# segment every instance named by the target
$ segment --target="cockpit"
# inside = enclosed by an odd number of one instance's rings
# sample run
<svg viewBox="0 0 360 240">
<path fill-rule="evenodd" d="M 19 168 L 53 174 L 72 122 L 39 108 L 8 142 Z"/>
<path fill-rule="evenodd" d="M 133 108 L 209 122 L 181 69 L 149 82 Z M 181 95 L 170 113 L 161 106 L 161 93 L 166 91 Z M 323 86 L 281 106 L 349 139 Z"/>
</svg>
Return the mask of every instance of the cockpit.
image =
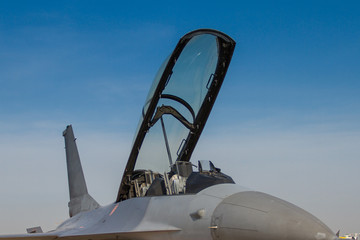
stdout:
<svg viewBox="0 0 360 240">
<path fill-rule="evenodd" d="M 234 183 L 232 178 L 222 173 L 220 169 L 215 167 L 211 161 L 198 161 L 198 166 L 195 166 L 199 171 L 193 171 L 193 167 L 191 162 L 186 162 L 178 161 L 173 165 L 173 169 L 169 172 L 165 172 L 162 174 L 154 172 L 150 170 L 135 170 L 128 180 L 130 184 L 129 198 L 137 197 L 170 195 L 187 194 L 194 194 L 210 186 L 222 183 Z M 202 165 L 209 166 L 209 168 L 203 168 Z"/>
<path fill-rule="evenodd" d="M 117 202 L 135 197 L 153 196 L 196 193 L 204 188 L 215 184 L 233 181 L 230 177 L 224 174 L 209 161 L 200 161 L 193 163 L 191 159 L 191 155 L 202 132 L 226 73 L 236 43 L 229 37 L 218 31 L 204 29 L 195 31 L 186 35 L 181 39 L 173 52 L 164 62 L 160 68 L 151 87 L 143 108 L 133 145 L 120 187 Z M 193 171 L 194 167 L 198 171 Z"/>
</svg>

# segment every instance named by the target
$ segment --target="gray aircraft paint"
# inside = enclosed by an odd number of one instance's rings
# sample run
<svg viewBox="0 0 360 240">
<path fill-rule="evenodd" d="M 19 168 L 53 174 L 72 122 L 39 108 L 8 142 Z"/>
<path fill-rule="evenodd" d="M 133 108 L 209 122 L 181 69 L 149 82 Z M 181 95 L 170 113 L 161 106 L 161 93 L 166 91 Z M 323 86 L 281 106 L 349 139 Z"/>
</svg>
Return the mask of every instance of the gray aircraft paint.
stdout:
<svg viewBox="0 0 360 240">
<path fill-rule="evenodd" d="M 51 235 L 55 236 L 47 239 L 54 239 L 58 237 L 64 239 L 154 239 L 163 240 L 167 239 L 196 239 L 200 240 L 211 239 L 219 239 L 223 240 L 232 239 L 275 239 L 279 240 L 286 239 L 314 239 L 318 240 L 335 239 L 332 231 L 312 215 L 289 203 L 264 193 L 251 191 L 238 185 L 230 184 L 220 184 L 208 188 L 195 195 L 184 195 L 135 198 L 119 203 L 115 203 L 95 210 L 81 213 L 61 224 Z M 33 239 L 44 239 L 35 237 L 41 234 L 34 234 Z M 14 239 L 8 235 L 7 239 Z M 198 214 L 199 210 L 203 214 Z"/>
<path fill-rule="evenodd" d="M 71 217 L 54 230 L 47 233 L 38 233 L 0 236 L 0 239 L 17 240 L 25 239 L 40 240 L 53 240 L 57 239 L 72 240 L 109 240 L 132 239 L 163 240 L 167 239 L 176 240 L 203 240 L 207 239 L 220 240 L 240 239 L 253 240 L 337 240 L 335 235 L 325 224 L 309 213 L 285 201 L 267 194 L 250 190 L 235 184 L 218 184 L 207 187 L 195 194 L 188 194 L 135 197 L 124 199 L 127 190 L 123 189 L 117 202 L 103 207 L 99 206 L 88 193 L 71 125 L 64 132 L 68 172 L 70 199 L 69 208 Z M 187 37 L 199 34 L 214 34 L 218 37 L 224 36 L 221 32 L 206 29 L 192 32 Z M 206 122 L 208 113 L 204 113 L 204 118 Z M 214 168 L 215 173 L 220 173 L 219 169 Z M 132 172 L 126 169 L 128 174 Z"/>
<path fill-rule="evenodd" d="M 81 212 L 93 210 L 99 207 L 99 205 L 88 193 L 85 179 L 81 164 L 80 158 L 76 144 L 76 140 L 74 136 L 73 130 L 71 125 L 68 125 L 63 132 L 63 134 L 65 141 L 66 158 L 67 166 L 68 179 L 70 200 L 68 204 L 69 208 L 69 213 L 70 217 L 71 217 Z"/>
</svg>

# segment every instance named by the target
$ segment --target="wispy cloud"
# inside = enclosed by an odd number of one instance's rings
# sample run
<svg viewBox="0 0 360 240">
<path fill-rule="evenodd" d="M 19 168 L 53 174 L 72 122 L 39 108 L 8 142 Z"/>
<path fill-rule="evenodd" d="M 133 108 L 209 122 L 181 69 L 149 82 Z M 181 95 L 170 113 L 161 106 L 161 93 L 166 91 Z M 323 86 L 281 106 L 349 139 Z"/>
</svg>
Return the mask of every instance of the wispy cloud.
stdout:
<svg viewBox="0 0 360 240">
<path fill-rule="evenodd" d="M 358 189 L 359 149 L 360 131 L 346 131 L 326 132 L 309 129 L 287 131 L 260 131 L 254 129 L 243 135 L 239 132 L 220 134 L 204 133 L 192 158 L 195 165 L 197 160 L 206 159 L 210 160 L 225 173 L 233 177 L 238 184 L 272 194 L 294 203 L 316 215 L 334 230 L 345 225 L 349 229 L 356 229 L 356 223 L 346 220 L 348 216 L 359 216 L 356 206 L 360 197 Z M 64 147 L 61 131 L 35 132 L 11 135 L 7 134 L 0 136 L 0 156 L 2 167 L 0 171 L 1 181 L 0 190 L 4 196 L 1 209 L 2 215 L 8 221 L 0 226 L 0 232 L 21 232 L 30 225 L 42 225 L 45 230 L 50 230 L 67 217 L 67 207 L 68 195 Z M 75 126 L 74 130 L 90 193 L 103 205 L 114 201 L 131 146 L 132 135 L 120 135 L 120 133 L 105 133 L 96 129 L 90 131 L 86 128 Z M 14 212 L 25 216 L 34 216 L 39 210 L 48 214 L 37 216 L 36 220 L 29 218 L 12 218 Z M 339 201 L 347 205 L 338 206 Z"/>
</svg>

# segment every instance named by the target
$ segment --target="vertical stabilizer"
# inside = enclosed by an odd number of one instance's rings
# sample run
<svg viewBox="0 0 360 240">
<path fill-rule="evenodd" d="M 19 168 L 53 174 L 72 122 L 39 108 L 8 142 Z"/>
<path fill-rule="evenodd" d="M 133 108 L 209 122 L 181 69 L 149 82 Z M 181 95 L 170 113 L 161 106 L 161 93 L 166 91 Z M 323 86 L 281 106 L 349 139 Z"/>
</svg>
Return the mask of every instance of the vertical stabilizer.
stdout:
<svg viewBox="0 0 360 240">
<path fill-rule="evenodd" d="M 71 217 L 81 212 L 92 210 L 98 208 L 99 204 L 88 194 L 87 188 L 83 172 L 79 155 L 77 148 L 73 131 L 71 125 L 68 125 L 64 131 L 63 134 L 65 141 L 66 158 L 67 164 L 68 179 L 70 198 L 69 205 L 68 203 L 70 217 Z"/>
</svg>

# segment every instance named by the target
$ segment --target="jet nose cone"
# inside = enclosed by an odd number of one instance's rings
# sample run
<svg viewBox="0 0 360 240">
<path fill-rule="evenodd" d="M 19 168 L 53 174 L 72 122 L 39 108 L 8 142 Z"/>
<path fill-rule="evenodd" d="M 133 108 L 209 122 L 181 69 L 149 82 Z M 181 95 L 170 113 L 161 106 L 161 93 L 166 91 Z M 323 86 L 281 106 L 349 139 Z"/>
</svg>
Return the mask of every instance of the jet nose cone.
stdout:
<svg viewBox="0 0 360 240">
<path fill-rule="evenodd" d="M 214 240 L 233 240 L 237 239 L 256 240 L 264 239 L 269 240 L 332 240 L 337 239 L 335 235 L 327 226 L 314 216 L 300 208 L 292 204 L 270 195 L 258 192 L 241 192 L 225 198 L 217 207 L 213 213 L 211 231 Z"/>
</svg>

